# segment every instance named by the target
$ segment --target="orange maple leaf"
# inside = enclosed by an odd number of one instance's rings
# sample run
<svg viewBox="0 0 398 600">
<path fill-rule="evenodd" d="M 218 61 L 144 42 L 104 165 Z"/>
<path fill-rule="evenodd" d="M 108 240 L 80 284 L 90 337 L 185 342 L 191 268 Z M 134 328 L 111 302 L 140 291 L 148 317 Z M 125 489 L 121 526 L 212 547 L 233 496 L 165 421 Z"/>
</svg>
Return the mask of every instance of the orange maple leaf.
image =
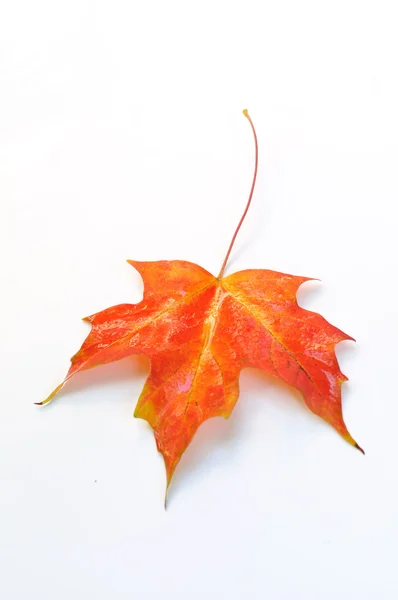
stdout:
<svg viewBox="0 0 398 600">
<path fill-rule="evenodd" d="M 310 279 L 267 270 L 244 270 L 225 277 L 224 272 L 232 247 L 252 199 L 257 174 L 258 147 L 255 129 L 248 113 L 244 111 L 253 131 L 255 143 L 255 170 L 248 203 L 233 237 L 219 275 L 215 277 L 200 266 L 184 261 L 128 262 L 137 269 L 144 281 L 143 300 L 137 304 L 124 304 L 112 307 L 86 318 L 92 328 L 81 348 L 71 360 L 71 366 L 65 379 L 42 404 L 48 403 L 70 378 L 79 372 L 135 354 L 144 354 L 150 359 L 151 369 L 134 414 L 148 422 L 154 430 L 157 446 L 165 461 L 168 487 L 178 462 L 201 424 L 209 418 L 218 416 L 229 417 L 239 395 L 239 374 L 244 367 L 256 367 L 298 389 L 302 394 L 310 410 L 333 426 L 345 440 L 362 451 L 348 431 L 343 419 L 341 400 L 341 385 L 347 378 L 341 373 L 335 353 L 335 346 L 339 341 L 353 339 L 329 323 L 320 315 L 299 307 L 295 296 L 299 286 Z"/>
</svg>

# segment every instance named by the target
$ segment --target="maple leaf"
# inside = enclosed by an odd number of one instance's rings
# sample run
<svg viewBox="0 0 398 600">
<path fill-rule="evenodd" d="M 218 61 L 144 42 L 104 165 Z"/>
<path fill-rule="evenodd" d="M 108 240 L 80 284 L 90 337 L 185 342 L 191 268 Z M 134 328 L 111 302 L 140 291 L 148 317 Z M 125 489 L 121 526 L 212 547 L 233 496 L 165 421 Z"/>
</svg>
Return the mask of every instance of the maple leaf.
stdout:
<svg viewBox="0 0 398 600">
<path fill-rule="evenodd" d="M 246 367 L 258 368 L 294 387 L 301 392 L 310 410 L 333 426 L 345 440 L 362 451 L 348 431 L 343 419 L 341 399 L 341 385 L 347 378 L 341 373 L 335 353 L 335 345 L 340 341 L 354 339 L 328 323 L 321 315 L 299 307 L 296 298 L 298 287 L 310 279 L 267 270 L 246 270 L 224 277 L 224 272 L 232 247 L 252 200 L 258 165 L 258 145 L 255 129 L 248 113 L 243 111 L 251 125 L 255 142 L 255 170 L 248 203 L 233 237 L 219 275 L 216 277 L 198 265 L 184 261 L 129 262 L 142 276 L 144 284 L 143 300 L 137 304 L 123 304 L 112 307 L 86 318 L 91 325 L 91 331 L 78 352 L 71 358 L 71 366 L 65 379 L 42 404 L 48 403 L 70 378 L 79 372 L 136 354 L 147 355 L 151 364 L 150 373 L 138 401 L 134 416 L 145 419 L 153 428 L 158 448 L 165 460 L 168 487 L 176 467 L 198 428 L 207 419 L 218 416 L 229 417 L 239 395 L 239 378 L 241 370 Z"/>
</svg>

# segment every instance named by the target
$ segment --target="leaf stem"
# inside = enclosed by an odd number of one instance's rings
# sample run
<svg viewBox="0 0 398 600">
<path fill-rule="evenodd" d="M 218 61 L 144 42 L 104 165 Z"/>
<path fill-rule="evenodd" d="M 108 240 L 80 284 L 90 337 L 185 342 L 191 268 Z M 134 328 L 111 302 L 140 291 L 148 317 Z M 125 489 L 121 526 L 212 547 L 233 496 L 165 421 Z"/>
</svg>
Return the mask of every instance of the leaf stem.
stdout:
<svg viewBox="0 0 398 600">
<path fill-rule="evenodd" d="M 249 209 L 252 199 L 256 181 L 258 166 L 258 142 L 255 128 L 252 121 L 250 117 L 247 109 L 243 110 L 244 115 L 248 120 L 253 132 L 255 147 L 255 164 L 254 173 L 253 177 L 252 184 L 249 196 L 245 209 L 236 229 L 231 241 L 226 255 L 219 274 L 217 279 L 221 279 L 224 273 L 231 252 L 237 236 L 240 229 Z"/>
</svg>

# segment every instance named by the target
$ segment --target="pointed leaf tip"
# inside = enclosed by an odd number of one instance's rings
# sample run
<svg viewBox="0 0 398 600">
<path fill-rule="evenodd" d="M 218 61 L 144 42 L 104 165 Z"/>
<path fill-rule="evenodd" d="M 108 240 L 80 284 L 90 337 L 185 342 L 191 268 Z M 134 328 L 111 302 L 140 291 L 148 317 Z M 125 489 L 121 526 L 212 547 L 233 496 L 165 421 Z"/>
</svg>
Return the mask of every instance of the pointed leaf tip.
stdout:
<svg viewBox="0 0 398 600">
<path fill-rule="evenodd" d="M 365 451 L 355 442 L 355 448 L 356 448 L 364 455 L 365 455 Z"/>
<path fill-rule="evenodd" d="M 349 444 L 357 449 L 363 454 L 365 455 L 365 451 L 363 449 L 354 439 L 346 429 L 346 432 L 344 433 L 343 434 L 340 430 L 340 434 L 342 434 L 342 436 Z"/>
</svg>

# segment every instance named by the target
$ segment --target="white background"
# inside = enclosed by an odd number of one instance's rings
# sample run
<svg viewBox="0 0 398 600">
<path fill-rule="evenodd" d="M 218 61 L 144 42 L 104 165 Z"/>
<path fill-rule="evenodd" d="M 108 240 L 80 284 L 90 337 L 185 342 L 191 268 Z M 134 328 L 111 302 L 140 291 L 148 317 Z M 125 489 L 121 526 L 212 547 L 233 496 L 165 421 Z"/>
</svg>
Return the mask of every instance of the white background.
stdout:
<svg viewBox="0 0 398 600">
<path fill-rule="evenodd" d="M 392 600 L 398 597 L 397 356 L 397 165 L 398 153 L 397 16 L 396 1 L 164 1 L 12 0 L 0 8 L 1 383 L 0 412 L 0 592 L 3 599 L 129 599 Z M 149 368 L 143 359 L 131 359 L 81 375 L 48 407 L 34 407 L 60 382 L 88 330 L 80 318 L 114 304 L 140 301 L 142 280 L 124 260 L 187 259 L 217 273 L 247 198 L 253 167 L 253 139 L 241 109 L 248 108 L 257 128 L 260 147 L 259 181 L 251 210 L 239 237 L 228 269 L 268 268 L 322 279 L 301 288 L 299 302 L 358 339 L 338 346 L 338 358 L 350 381 L 344 385 L 344 416 L 352 434 L 367 452 L 365 457 L 344 442 L 331 428 L 311 414 L 295 392 L 253 370 L 241 374 L 241 398 L 230 420 L 216 419 L 203 425 L 180 464 L 171 488 L 167 513 L 163 507 L 165 472 L 148 425 L 131 415 Z"/>
</svg>

